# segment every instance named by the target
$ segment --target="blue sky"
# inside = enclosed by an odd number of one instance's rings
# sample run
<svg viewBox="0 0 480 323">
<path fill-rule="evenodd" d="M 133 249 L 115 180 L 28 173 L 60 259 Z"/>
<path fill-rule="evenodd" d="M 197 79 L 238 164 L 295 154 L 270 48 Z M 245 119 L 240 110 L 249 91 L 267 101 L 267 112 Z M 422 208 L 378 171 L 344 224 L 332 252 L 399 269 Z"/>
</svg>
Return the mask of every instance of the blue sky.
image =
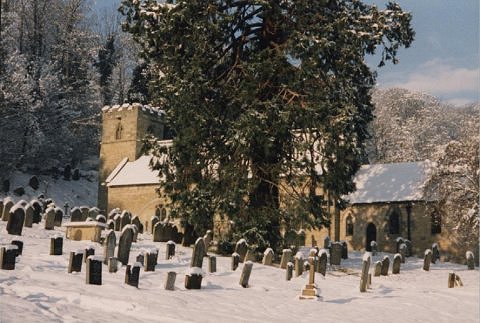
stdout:
<svg viewBox="0 0 480 323">
<path fill-rule="evenodd" d="M 380 88 L 399 87 L 425 92 L 433 95 L 444 101 L 459 105 L 479 100 L 480 75 L 479 62 L 479 0 L 396 0 L 403 9 L 413 14 L 413 27 L 416 33 L 415 41 L 409 49 L 401 49 L 399 53 L 400 63 L 395 65 L 389 64 L 377 70 L 378 74 L 377 84 Z M 96 6 L 99 8 L 104 6 L 109 7 L 121 0 L 96 0 Z M 367 60 L 372 69 L 377 69 L 378 58 L 370 56 Z M 374 3 L 380 8 L 384 8 L 387 1 L 366 0 L 367 3 Z"/>
</svg>

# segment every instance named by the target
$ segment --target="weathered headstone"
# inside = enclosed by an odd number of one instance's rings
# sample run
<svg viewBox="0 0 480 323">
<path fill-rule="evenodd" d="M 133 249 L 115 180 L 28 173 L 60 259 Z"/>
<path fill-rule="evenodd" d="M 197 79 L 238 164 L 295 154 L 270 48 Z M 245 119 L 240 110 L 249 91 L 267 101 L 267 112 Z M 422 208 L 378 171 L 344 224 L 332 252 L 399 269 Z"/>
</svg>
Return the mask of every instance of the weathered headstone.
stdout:
<svg viewBox="0 0 480 323">
<path fill-rule="evenodd" d="M 388 272 L 390 263 L 390 260 L 388 256 L 384 256 L 383 260 L 382 258 L 381 275 L 386 276 L 388 276 Z"/>
<path fill-rule="evenodd" d="M 363 257 L 362 265 L 362 269 L 360 283 L 360 292 L 366 292 L 368 283 L 370 265 L 371 261 L 371 257 L 370 253 L 365 253 Z"/>
<path fill-rule="evenodd" d="M 105 216 L 101 214 L 100 214 L 96 216 L 95 220 L 100 223 L 104 223 L 105 225 L 106 221 L 107 221 Z"/>
<path fill-rule="evenodd" d="M 50 238 L 50 255 L 62 255 L 63 251 L 63 238 L 60 236 L 55 236 Z"/>
<path fill-rule="evenodd" d="M 141 251 L 136 257 L 136 262 L 138 262 L 142 264 L 144 263 L 145 258 L 144 251 Z"/>
<path fill-rule="evenodd" d="M 193 267 L 202 268 L 204 253 L 205 255 L 205 246 L 203 238 L 198 238 L 194 246 L 191 260 L 190 267 Z"/>
<path fill-rule="evenodd" d="M 370 244 L 372 255 L 372 256 L 376 256 L 376 255 L 378 251 L 378 246 L 376 241 L 371 241 Z"/>
<path fill-rule="evenodd" d="M 135 225 L 137 228 L 139 233 L 143 233 L 143 225 L 142 225 L 140 220 L 138 216 L 134 216 L 131 221 L 131 224 Z"/>
<path fill-rule="evenodd" d="M 71 209 L 70 216 L 70 221 L 73 222 L 81 222 L 86 220 L 84 219 L 83 218 L 83 214 L 80 208 L 76 207 L 75 207 Z"/>
<path fill-rule="evenodd" d="M 115 221 L 113 219 L 109 219 L 106 223 L 106 225 L 107 229 L 111 230 L 115 230 Z"/>
<path fill-rule="evenodd" d="M 30 202 L 30 205 L 34 208 L 33 217 L 33 223 L 40 223 L 41 221 L 42 206 L 40 202 L 37 200 L 35 199 Z"/>
<path fill-rule="evenodd" d="M 203 273 L 201 268 L 197 267 L 191 267 L 187 273 L 185 277 L 185 288 L 188 289 L 201 289 L 202 275 Z M 197 239 L 202 239 L 202 244 L 203 242 L 203 238 L 199 238 Z"/>
<path fill-rule="evenodd" d="M 165 281 L 165 285 L 164 286 L 165 290 L 168 290 L 173 291 L 174 289 L 175 282 L 176 276 L 176 272 L 170 271 L 167 274 Z"/>
<path fill-rule="evenodd" d="M 128 264 L 131 246 L 133 239 L 133 235 L 134 233 L 132 229 L 128 227 L 126 227 L 122 232 L 119 239 L 117 254 L 117 258 L 121 263 L 125 265 Z"/>
<path fill-rule="evenodd" d="M 84 249 L 84 262 L 86 262 L 89 256 L 95 255 L 95 250 L 93 246 L 89 246 Z"/>
<path fill-rule="evenodd" d="M 399 253 L 400 245 L 405 243 L 404 242 L 405 240 L 401 237 L 397 237 L 396 240 L 396 253 Z"/>
<path fill-rule="evenodd" d="M 88 210 L 88 217 L 92 219 L 96 219 L 96 218 L 99 214 L 100 210 L 96 207 L 93 207 Z"/>
<path fill-rule="evenodd" d="M 240 261 L 240 257 L 238 253 L 233 253 L 231 257 L 231 270 L 234 271 L 237 269 Z"/>
<path fill-rule="evenodd" d="M 109 257 L 108 260 L 108 267 L 109 273 L 113 273 L 117 272 L 118 268 L 118 259 L 115 257 Z"/>
<path fill-rule="evenodd" d="M 240 279 L 240 285 L 245 288 L 249 287 L 248 286 L 249 280 L 253 266 L 253 264 L 251 261 L 247 261 L 244 265 L 242 271 Z"/>
<path fill-rule="evenodd" d="M 401 255 L 398 253 L 394 255 L 394 257 L 392 267 L 392 274 L 399 274 L 400 272 L 401 263 L 402 259 Z"/>
<path fill-rule="evenodd" d="M 68 269 L 68 273 L 77 272 L 81 272 L 82 265 L 83 261 L 83 252 L 72 252 L 74 251 L 70 252 Z"/>
<path fill-rule="evenodd" d="M 431 260 L 432 262 L 432 257 L 433 255 L 431 250 L 430 249 L 426 249 L 424 255 L 424 259 L 423 270 L 428 271 L 429 271 Z"/>
<path fill-rule="evenodd" d="M 23 245 L 24 245 L 23 241 L 17 240 L 13 240 L 12 239 L 11 244 L 17 246 L 16 255 L 17 256 L 22 255 L 23 251 Z"/>
<path fill-rule="evenodd" d="M 297 253 L 294 258 L 295 273 L 296 277 L 302 275 L 303 271 L 303 264 L 304 260 L 303 259 L 303 255 L 301 252 L 297 252 Z"/>
<path fill-rule="evenodd" d="M 157 263 L 158 251 L 158 249 L 154 248 L 153 249 L 147 250 L 144 254 L 144 271 L 155 271 L 155 267 Z"/>
<path fill-rule="evenodd" d="M 10 211 L 14 204 L 13 200 L 9 197 L 7 197 L 3 199 L 3 206 L 2 221 L 8 221 L 10 215 Z"/>
<path fill-rule="evenodd" d="M 381 261 L 377 261 L 376 263 L 375 261 L 374 273 L 374 277 L 377 277 L 381 275 L 382 263 Z"/>
<path fill-rule="evenodd" d="M 348 259 L 348 246 L 346 241 L 342 241 L 340 242 L 341 244 L 342 250 L 341 254 L 341 258 L 344 259 Z"/>
<path fill-rule="evenodd" d="M 176 246 L 174 242 L 170 240 L 166 243 L 165 260 L 168 260 L 174 257 L 175 255 L 175 248 Z"/>
<path fill-rule="evenodd" d="M 211 230 L 207 230 L 203 238 L 204 238 L 205 245 L 206 249 L 205 251 L 207 254 L 210 245 L 213 239 L 213 232 Z"/>
<path fill-rule="evenodd" d="M 409 240 L 407 238 L 404 242 L 406 246 L 406 257 L 411 257 L 412 255 L 412 242 Z"/>
<path fill-rule="evenodd" d="M 131 228 L 133 231 L 132 242 L 137 242 L 138 233 L 138 229 L 136 225 L 130 224 L 128 224 L 123 228 L 127 227 Z"/>
<path fill-rule="evenodd" d="M 262 260 L 262 264 L 264 265 L 271 266 L 273 263 L 274 254 L 273 249 L 269 248 L 267 248 L 264 253 L 263 259 Z"/>
<path fill-rule="evenodd" d="M 475 265 L 474 256 L 473 252 L 469 251 L 467 251 L 466 254 L 466 258 L 467 266 L 468 270 L 473 270 L 475 269 Z"/>
<path fill-rule="evenodd" d="M 126 267 L 125 278 L 125 283 L 131 286 L 138 288 L 139 280 L 139 276 L 141 264 L 138 262 L 136 262 L 132 265 L 128 264 Z"/>
<path fill-rule="evenodd" d="M 63 215 L 64 215 L 63 210 L 57 207 L 54 208 L 55 213 L 54 220 L 54 226 L 56 226 L 60 227 L 62 225 Z"/>
<path fill-rule="evenodd" d="M 256 260 L 256 254 L 253 250 L 249 249 L 246 254 L 245 259 L 244 257 L 244 262 L 246 261 L 250 261 L 255 262 Z"/>
<path fill-rule="evenodd" d="M 341 263 L 342 249 L 342 245 L 338 242 L 333 242 L 331 243 L 330 254 L 330 265 L 340 265 Z"/>
<path fill-rule="evenodd" d="M 245 239 L 240 239 L 236 244 L 235 251 L 240 257 L 240 261 L 242 264 L 245 260 L 246 254 L 248 250 L 248 245 Z"/>
<path fill-rule="evenodd" d="M 215 273 L 216 271 L 216 258 L 217 257 L 209 255 L 211 256 L 208 256 L 208 272 L 211 273 Z"/>
<path fill-rule="evenodd" d="M 16 235 L 21 236 L 25 218 L 25 210 L 20 204 L 16 204 L 15 206 L 11 208 L 9 217 L 6 228 L 7 232 L 12 235 Z"/>
<path fill-rule="evenodd" d="M 55 221 L 55 212 L 54 208 L 50 207 L 46 209 L 45 214 L 45 229 L 48 230 L 52 230 L 54 229 Z"/>
<path fill-rule="evenodd" d="M 280 264 L 280 268 L 284 269 L 287 267 L 287 263 L 292 261 L 292 250 L 290 249 L 283 249 L 282 251 L 282 255 Z"/>
<path fill-rule="evenodd" d="M 102 261 L 103 259 L 101 257 L 92 255 L 88 257 L 86 264 L 86 284 L 101 285 L 102 285 Z"/>
<path fill-rule="evenodd" d="M 113 220 L 114 220 L 114 230 L 117 231 L 121 231 L 121 218 L 120 214 L 116 214 Z"/>
<path fill-rule="evenodd" d="M 113 220 L 116 215 L 121 213 L 121 210 L 119 208 L 115 208 L 111 210 L 108 214 L 108 219 L 111 220 L 109 219 Z"/>
<path fill-rule="evenodd" d="M 157 216 L 152 216 L 151 219 L 150 233 L 154 234 L 154 230 L 155 226 L 160 220 Z"/>
<path fill-rule="evenodd" d="M 109 229 L 106 233 L 104 241 L 103 240 L 104 251 L 103 256 L 104 254 L 104 264 L 107 264 L 110 257 L 113 257 L 114 255 L 116 244 L 116 236 L 114 231 Z"/>
<path fill-rule="evenodd" d="M 323 275 L 324 276 L 326 275 L 327 261 L 327 251 L 324 249 L 323 249 L 319 251 L 318 255 L 317 272 Z"/>
<path fill-rule="evenodd" d="M 401 262 L 404 263 L 405 263 L 407 251 L 407 247 L 405 243 L 402 243 L 399 247 L 399 253 L 401 256 Z"/>
<path fill-rule="evenodd" d="M 432 259 L 431 261 L 434 265 L 436 262 L 436 261 L 440 259 L 440 255 L 439 248 L 437 243 L 433 243 L 432 246 Z"/>
<path fill-rule="evenodd" d="M 28 227 L 31 228 L 33 223 L 33 218 L 35 210 L 34 210 L 33 206 L 29 203 L 25 208 L 25 214 L 24 227 Z"/>
<path fill-rule="evenodd" d="M 286 266 L 286 279 L 287 281 L 291 280 L 293 274 L 294 264 L 292 262 L 288 262 Z"/>
<path fill-rule="evenodd" d="M 120 230 L 122 230 L 126 225 L 131 224 L 131 216 L 129 212 L 127 211 L 123 211 L 120 215 Z"/>
<path fill-rule="evenodd" d="M 454 273 L 449 273 L 448 280 L 448 288 L 453 288 L 456 286 L 460 287 L 464 285 L 463 284 L 459 276 Z"/>
<path fill-rule="evenodd" d="M 1 269 L 4 270 L 14 270 L 15 268 L 15 261 L 18 247 L 14 245 L 5 245 L 7 246 L 2 246 L 0 249 L 0 257 Z"/>
</svg>

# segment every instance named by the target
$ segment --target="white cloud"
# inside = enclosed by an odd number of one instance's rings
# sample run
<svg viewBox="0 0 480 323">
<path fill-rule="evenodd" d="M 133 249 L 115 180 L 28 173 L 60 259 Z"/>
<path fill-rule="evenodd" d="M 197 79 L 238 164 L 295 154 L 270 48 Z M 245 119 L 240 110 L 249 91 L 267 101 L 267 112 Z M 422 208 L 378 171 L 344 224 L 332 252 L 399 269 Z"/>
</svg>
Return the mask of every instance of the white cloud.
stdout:
<svg viewBox="0 0 480 323">
<path fill-rule="evenodd" d="M 463 67 L 455 67 L 445 60 L 437 59 L 433 59 L 419 66 L 417 70 L 406 75 L 406 78 L 402 81 L 391 81 L 382 85 L 382 87 L 400 87 L 415 91 L 425 92 L 442 97 L 451 97 L 453 101 L 453 94 L 458 94 L 467 92 L 476 93 L 479 88 L 479 82 L 480 68 L 475 68 L 471 69 Z"/>
</svg>

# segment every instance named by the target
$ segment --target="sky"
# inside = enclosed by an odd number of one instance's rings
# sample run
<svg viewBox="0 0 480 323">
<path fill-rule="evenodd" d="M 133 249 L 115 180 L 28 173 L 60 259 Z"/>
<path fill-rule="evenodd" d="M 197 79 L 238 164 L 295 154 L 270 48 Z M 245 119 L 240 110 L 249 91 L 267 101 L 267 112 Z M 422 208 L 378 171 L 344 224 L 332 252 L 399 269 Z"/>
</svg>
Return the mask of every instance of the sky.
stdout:
<svg viewBox="0 0 480 323">
<path fill-rule="evenodd" d="M 381 88 L 400 87 L 415 91 L 428 93 L 454 105 L 461 105 L 478 101 L 480 84 L 479 27 L 479 0 L 396 0 L 403 9 L 412 13 L 412 22 L 416 35 L 415 40 L 410 48 L 400 50 L 398 57 L 400 61 L 396 66 L 390 63 L 378 70 L 377 65 L 379 61 L 379 57 L 366 57 L 370 67 L 378 72 L 377 85 Z M 120 2 L 119 0 L 96 0 L 96 8 L 109 7 Z M 371 0 L 365 0 L 365 2 L 375 4 L 380 8 L 384 8 L 387 1 Z"/>
</svg>

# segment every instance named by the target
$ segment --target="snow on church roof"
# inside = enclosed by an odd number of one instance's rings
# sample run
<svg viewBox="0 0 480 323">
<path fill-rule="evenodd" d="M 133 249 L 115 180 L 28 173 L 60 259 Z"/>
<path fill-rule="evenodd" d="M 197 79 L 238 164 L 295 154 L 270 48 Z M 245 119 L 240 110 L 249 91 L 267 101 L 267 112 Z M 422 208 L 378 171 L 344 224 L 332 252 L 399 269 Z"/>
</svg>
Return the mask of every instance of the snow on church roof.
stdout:
<svg viewBox="0 0 480 323">
<path fill-rule="evenodd" d="M 357 190 L 344 197 L 352 204 L 383 202 L 418 201 L 425 200 L 423 192 L 423 188 L 428 176 L 431 165 L 430 161 L 424 161 L 420 162 L 413 162 L 397 163 L 381 164 L 363 165 L 354 178 Z"/>
<path fill-rule="evenodd" d="M 108 178 L 107 183 L 107 187 L 114 186 L 138 185 L 159 184 L 159 176 L 158 178 L 159 171 L 155 171 L 150 168 L 150 161 L 153 156 L 145 155 L 132 162 L 126 162 L 122 161 L 111 174 Z M 119 169 L 117 168 L 122 167 Z"/>
<path fill-rule="evenodd" d="M 102 109 L 102 112 L 107 113 L 118 111 L 127 110 L 131 110 L 134 108 L 138 108 L 145 112 L 149 112 L 151 114 L 157 114 L 161 116 L 166 113 L 164 111 L 158 107 L 153 107 L 149 105 L 143 105 L 139 103 L 125 103 L 121 105 L 104 106 Z"/>
</svg>

